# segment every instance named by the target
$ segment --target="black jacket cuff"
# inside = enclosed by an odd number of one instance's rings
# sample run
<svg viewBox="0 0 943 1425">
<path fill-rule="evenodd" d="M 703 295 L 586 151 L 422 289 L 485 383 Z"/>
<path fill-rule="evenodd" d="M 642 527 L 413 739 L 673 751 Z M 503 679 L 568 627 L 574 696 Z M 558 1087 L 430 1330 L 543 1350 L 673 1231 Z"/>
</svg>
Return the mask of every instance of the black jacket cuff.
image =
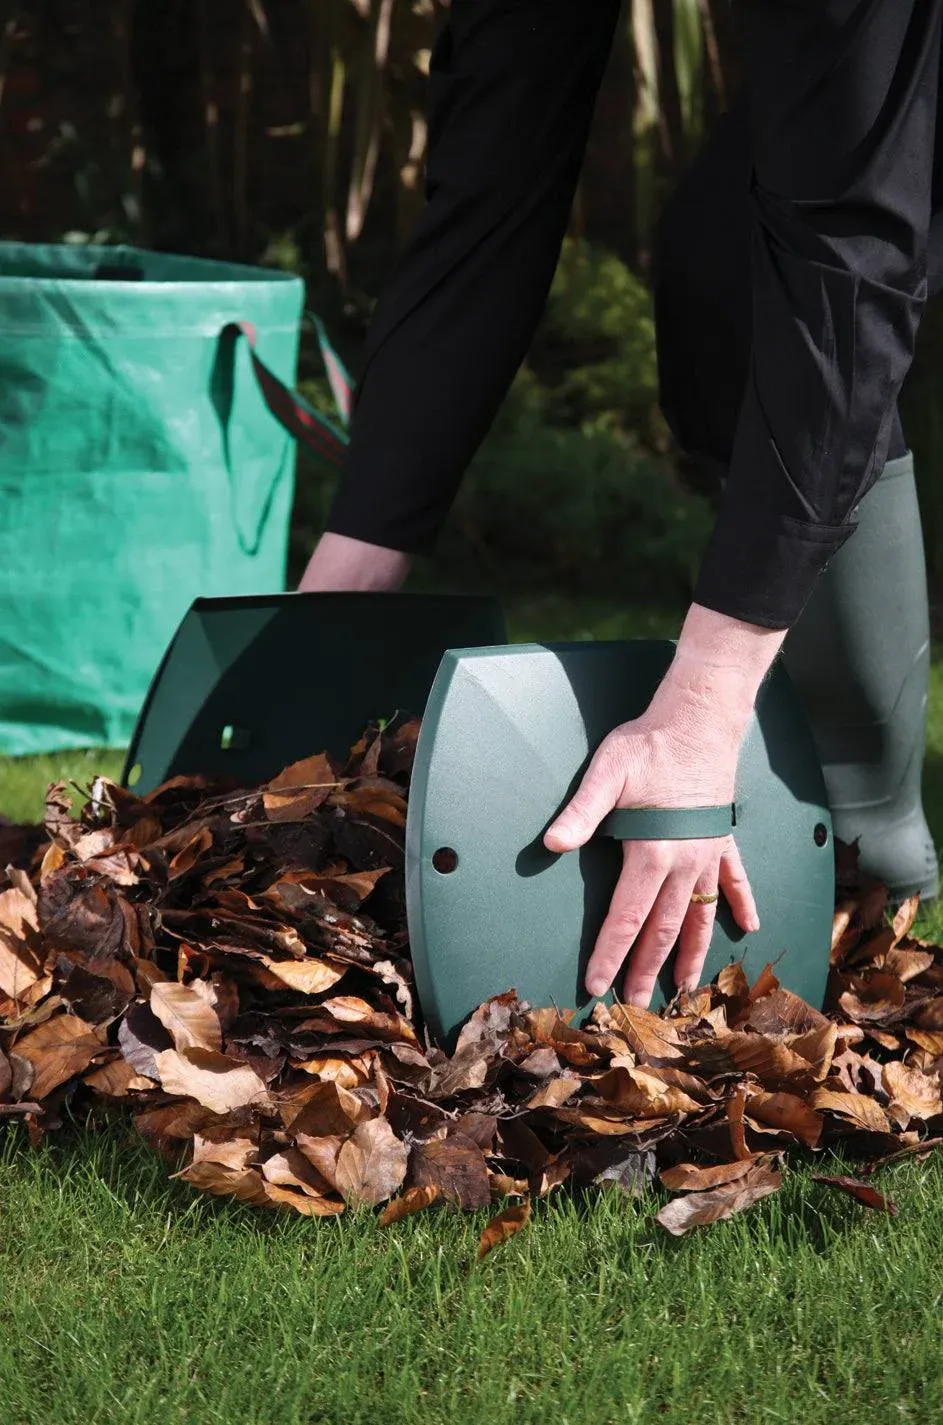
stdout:
<svg viewBox="0 0 943 1425">
<path fill-rule="evenodd" d="M 854 532 L 857 524 L 819 525 L 774 512 L 728 505 L 720 512 L 702 562 L 693 597 L 697 603 L 737 619 L 771 629 L 789 629 L 798 618 L 818 578 L 836 552 Z"/>
</svg>

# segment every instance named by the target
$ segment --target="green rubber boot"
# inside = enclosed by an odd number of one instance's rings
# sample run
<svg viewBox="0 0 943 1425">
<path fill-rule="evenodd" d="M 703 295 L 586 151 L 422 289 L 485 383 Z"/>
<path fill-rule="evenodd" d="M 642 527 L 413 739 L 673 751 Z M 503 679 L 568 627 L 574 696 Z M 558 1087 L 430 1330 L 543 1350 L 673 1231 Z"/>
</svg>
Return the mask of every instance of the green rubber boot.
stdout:
<svg viewBox="0 0 943 1425">
<path fill-rule="evenodd" d="M 895 902 L 919 890 L 923 901 L 936 897 L 940 885 L 936 850 L 923 812 L 921 786 L 925 741 L 930 649 L 925 559 L 912 455 L 888 461 L 881 476 L 856 509 L 857 531 L 834 556 L 784 645 L 782 657 L 803 702 L 821 758 L 836 836 L 849 843 L 859 840 L 859 868 L 885 883 Z"/>
</svg>

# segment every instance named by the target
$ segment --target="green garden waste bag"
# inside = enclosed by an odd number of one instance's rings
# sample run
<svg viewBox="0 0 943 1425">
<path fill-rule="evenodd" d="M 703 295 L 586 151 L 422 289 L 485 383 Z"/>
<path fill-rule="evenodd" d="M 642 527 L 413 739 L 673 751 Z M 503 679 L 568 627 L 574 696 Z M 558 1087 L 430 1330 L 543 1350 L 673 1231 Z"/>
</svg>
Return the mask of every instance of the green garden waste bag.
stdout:
<svg viewBox="0 0 943 1425">
<path fill-rule="evenodd" d="M 273 592 L 284 588 L 288 530 L 293 495 L 296 435 L 337 465 L 345 436 L 290 393 L 296 370 L 304 290 L 302 279 L 280 272 L 119 247 L 0 245 L 0 753 L 8 755 L 127 743 L 149 682 L 179 622 L 195 597 Z"/>
</svg>

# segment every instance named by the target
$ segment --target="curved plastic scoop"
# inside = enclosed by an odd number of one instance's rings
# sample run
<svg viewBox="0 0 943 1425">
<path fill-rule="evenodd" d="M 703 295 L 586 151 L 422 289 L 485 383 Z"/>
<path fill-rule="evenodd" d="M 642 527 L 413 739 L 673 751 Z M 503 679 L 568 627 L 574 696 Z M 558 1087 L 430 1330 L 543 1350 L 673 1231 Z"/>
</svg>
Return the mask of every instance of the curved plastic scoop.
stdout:
<svg viewBox="0 0 943 1425">
<path fill-rule="evenodd" d="M 589 1011 L 593 1002 L 583 988 L 584 971 L 623 863 L 620 837 L 657 832 L 662 835 L 734 835 L 756 895 L 762 930 L 749 935 L 739 932 L 722 899 L 704 979 L 708 980 L 728 961 L 741 958 L 751 980 L 772 960 L 780 982 L 816 1006 L 822 1003 L 827 975 L 834 896 L 833 848 L 822 774 L 812 739 L 785 672 L 777 665 L 764 685 L 740 755 L 735 807 L 624 812 L 580 851 L 558 854 L 544 849 L 542 835 L 576 788 L 593 751 L 613 727 L 642 713 L 674 654 L 672 642 L 640 640 L 448 650 L 441 661 L 426 706 L 412 779 L 407 825 L 407 908 L 417 987 L 431 1033 L 445 1042 L 479 1002 L 513 987 L 530 1003 Z M 674 993 L 670 960 L 653 1003 L 662 1003 Z"/>
</svg>

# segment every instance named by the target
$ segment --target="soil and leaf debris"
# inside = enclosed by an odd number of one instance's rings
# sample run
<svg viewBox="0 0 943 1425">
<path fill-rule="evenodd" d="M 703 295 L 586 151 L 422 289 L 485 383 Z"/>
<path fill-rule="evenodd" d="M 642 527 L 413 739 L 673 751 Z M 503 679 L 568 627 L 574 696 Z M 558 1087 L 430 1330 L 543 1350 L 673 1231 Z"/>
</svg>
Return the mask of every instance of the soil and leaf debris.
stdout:
<svg viewBox="0 0 943 1425">
<path fill-rule="evenodd" d="M 511 987 L 477 1009 L 449 1055 L 427 1039 L 413 988 L 404 900 L 404 829 L 418 719 L 370 725 L 343 765 L 323 753 L 299 761 L 262 786 L 247 788 L 197 776 L 177 777 L 143 797 L 99 777 L 76 817 L 66 784 L 49 787 L 44 826 L 0 828 L 0 1119 L 23 1119 L 34 1143 L 72 1115 L 126 1114 L 179 1177 L 207 1191 L 315 1217 L 380 1206 L 384 1225 L 443 1204 L 466 1210 L 502 1205 L 480 1238 L 482 1256 L 529 1222 L 532 1201 L 558 1189 L 604 1188 L 638 1195 L 656 1181 L 674 1194 L 656 1218 L 673 1235 L 730 1216 L 780 1189 L 789 1150 L 839 1146 L 862 1162 L 859 1177 L 821 1173 L 815 1179 L 871 1208 L 893 1213 L 897 1208 L 869 1180 L 878 1167 L 943 1143 L 943 949 L 913 936 L 916 897 L 888 917 L 884 888 L 858 878 L 852 853 L 839 868 L 842 894 L 835 917 L 827 1014 L 782 988 L 771 966 L 750 986 L 740 964 L 728 964 L 713 985 L 679 997 L 660 1015 L 624 1004 L 598 1005 L 582 1028 L 569 1013 L 522 1003 Z"/>
</svg>

